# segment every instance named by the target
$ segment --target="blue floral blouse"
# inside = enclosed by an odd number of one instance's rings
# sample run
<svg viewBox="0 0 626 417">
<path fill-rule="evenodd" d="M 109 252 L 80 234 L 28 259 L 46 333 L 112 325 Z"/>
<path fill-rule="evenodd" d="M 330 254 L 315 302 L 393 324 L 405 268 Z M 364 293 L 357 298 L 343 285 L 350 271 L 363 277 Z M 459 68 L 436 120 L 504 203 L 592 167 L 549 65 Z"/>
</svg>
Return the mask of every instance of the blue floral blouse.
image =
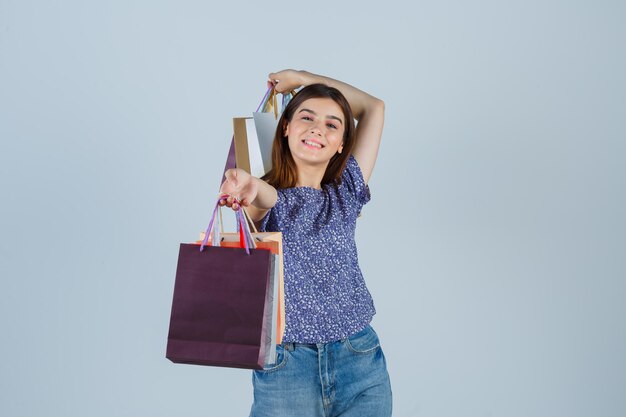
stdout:
<svg viewBox="0 0 626 417">
<path fill-rule="evenodd" d="M 285 302 L 286 324 L 283 342 L 324 343 L 343 339 L 363 329 L 371 320 L 376 311 L 359 266 L 355 238 L 356 219 L 362 208 L 370 199 L 370 188 L 365 184 L 361 170 L 355 158 L 350 154 L 340 185 L 326 184 L 320 190 L 309 187 L 296 187 L 277 190 L 278 199 L 276 204 L 261 221 L 261 231 L 279 231 L 283 233 Z"/>
</svg>

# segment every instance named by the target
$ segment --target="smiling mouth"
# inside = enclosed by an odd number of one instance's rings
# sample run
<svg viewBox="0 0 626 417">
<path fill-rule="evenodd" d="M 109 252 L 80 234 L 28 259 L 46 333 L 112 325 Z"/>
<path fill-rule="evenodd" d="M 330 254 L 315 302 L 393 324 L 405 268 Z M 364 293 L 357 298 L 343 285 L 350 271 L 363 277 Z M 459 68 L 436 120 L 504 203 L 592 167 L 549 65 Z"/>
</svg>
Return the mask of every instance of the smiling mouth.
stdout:
<svg viewBox="0 0 626 417">
<path fill-rule="evenodd" d="M 319 149 L 324 148 L 324 145 L 323 145 L 313 142 L 306 140 L 302 140 L 302 143 L 311 147 L 317 148 Z"/>
</svg>

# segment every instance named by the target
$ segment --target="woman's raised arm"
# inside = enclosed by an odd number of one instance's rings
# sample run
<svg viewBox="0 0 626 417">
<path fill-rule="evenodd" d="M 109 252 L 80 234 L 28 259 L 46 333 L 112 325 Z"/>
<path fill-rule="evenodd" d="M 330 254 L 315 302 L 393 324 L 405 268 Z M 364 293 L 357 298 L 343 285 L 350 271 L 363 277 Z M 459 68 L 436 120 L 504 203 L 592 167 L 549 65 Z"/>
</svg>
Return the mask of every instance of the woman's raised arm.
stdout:
<svg viewBox="0 0 626 417">
<path fill-rule="evenodd" d="M 353 150 L 353 154 L 359 164 L 366 183 L 368 182 L 375 164 L 381 139 L 384 122 L 384 102 L 346 83 L 327 77 L 310 73 L 306 71 L 298 71 L 289 69 L 269 74 L 269 80 L 275 87 L 277 92 L 283 92 L 316 83 L 322 83 L 338 89 L 347 99 L 355 117 L 358 122 L 356 132 L 356 142 Z"/>
</svg>

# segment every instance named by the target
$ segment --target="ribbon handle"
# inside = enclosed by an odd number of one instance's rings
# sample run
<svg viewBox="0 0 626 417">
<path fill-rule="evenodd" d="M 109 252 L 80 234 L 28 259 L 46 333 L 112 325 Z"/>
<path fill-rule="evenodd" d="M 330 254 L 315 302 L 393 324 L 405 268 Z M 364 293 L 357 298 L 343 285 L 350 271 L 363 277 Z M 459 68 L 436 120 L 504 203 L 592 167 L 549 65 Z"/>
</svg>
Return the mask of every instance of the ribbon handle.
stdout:
<svg viewBox="0 0 626 417">
<path fill-rule="evenodd" d="M 274 113 L 275 119 L 278 119 L 279 111 L 277 103 L 277 94 L 279 94 L 274 88 L 270 86 L 266 92 L 261 102 L 257 108 L 256 112 L 262 111 L 260 112 Z M 282 94 L 281 106 L 280 113 L 282 113 L 289 102 L 296 94 L 295 89 L 290 91 Z"/>
<path fill-rule="evenodd" d="M 245 211 L 245 207 L 241 206 L 235 212 L 237 223 L 237 228 L 240 238 L 240 247 L 244 248 L 247 254 L 250 254 L 250 248 L 256 248 L 248 223 L 249 216 Z M 200 252 L 202 252 L 209 241 L 209 237 L 212 236 L 211 242 L 211 246 L 220 246 L 219 228 L 215 228 L 218 211 L 220 210 L 220 201 L 225 197 L 221 195 L 216 202 L 209 224 L 205 232 L 205 235 L 200 247 Z M 221 223 L 219 219 L 217 221 Z"/>
</svg>

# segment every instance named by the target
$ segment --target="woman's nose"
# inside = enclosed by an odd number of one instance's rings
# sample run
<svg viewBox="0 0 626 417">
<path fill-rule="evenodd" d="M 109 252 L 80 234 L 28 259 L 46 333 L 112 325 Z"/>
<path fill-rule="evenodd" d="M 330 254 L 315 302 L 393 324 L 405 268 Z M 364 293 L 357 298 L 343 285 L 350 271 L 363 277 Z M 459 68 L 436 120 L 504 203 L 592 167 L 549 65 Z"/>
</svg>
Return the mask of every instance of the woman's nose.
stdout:
<svg viewBox="0 0 626 417">
<path fill-rule="evenodd" d="M 321 130 L 317 124 L 310 128 L 310 132 L 313 134 L 322 136 L 321 135 Z"/>
</svg>

